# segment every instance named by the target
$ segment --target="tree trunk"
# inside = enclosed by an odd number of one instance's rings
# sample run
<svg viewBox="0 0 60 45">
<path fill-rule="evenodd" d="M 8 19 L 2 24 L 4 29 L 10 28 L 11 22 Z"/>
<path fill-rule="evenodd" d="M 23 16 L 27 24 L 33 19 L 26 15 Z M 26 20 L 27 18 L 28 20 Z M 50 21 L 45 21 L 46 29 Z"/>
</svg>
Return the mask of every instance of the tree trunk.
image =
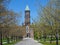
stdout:
<svg viewBox="0 0 60 45">
<path fill-rule="evenodd" d="M 58 32 L 56 32 L 56 45 L 58 45 Z"/>
<path fill-rule="evenodd" d="M 9 38 L 10 37 L 6 36 L 8 45 L 10 42 L 9 43 Z"/>
<path fill-rule="evenodd" d="M 52 35 L 51 33 L 50 42 L 51 44 L 52 42 Z"/>
<path fill-rule="evenodd" d="M 1 34 L 1 43 L 0 44 L 2 45 L 2 31 Z"/>
</svg>

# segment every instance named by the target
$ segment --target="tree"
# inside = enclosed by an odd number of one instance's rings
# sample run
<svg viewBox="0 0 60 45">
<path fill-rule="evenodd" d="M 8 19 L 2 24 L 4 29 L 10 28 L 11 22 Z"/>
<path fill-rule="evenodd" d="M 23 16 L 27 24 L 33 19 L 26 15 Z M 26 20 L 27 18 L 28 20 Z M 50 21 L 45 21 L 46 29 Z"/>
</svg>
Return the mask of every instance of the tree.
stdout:
<svg viewBox="0 0 60 45">
<path fill-rule="evenodd" d="M 0 37 L 1 37 L 1 45 L 2 45 L 2 40 L 4 37 L 7 38 L 7 42 L 9 43 L 10 40 L 10 37 L 11 37 L 11 32 L 14 33 L 12 30 L 13 30 L 13 28 L 15 28 L 14 30 L 16 30 L 16 28 L 15 27 L 18 27 L 18 24 L 17 23 L 18 23 L 18 20 L 17 19 L 19 17 L 19 18 L 21 17 L 21 13 L 20 14 L 13 11 L 7 9 L 7 4 L 10 0 L 0 0 L 1 3 L 0 3 L 0 32 L 1 32 L 1 36 Z M 12 27 L 14 27 L 12 28 Z M 17 35 L 15 34 L 15 35 Z"/>
<path fill-rule="evenodd" d="M 6 8 L 7 2 L 10 0 L 0 0 L 0 25 L 3 24 L 1 19 L 3 19 L 3 15 L 6 15 Z M 2 30 L 0 30 L 1 34 L 0 36 L 1 38 L 1 45 L 2 45 Z M 0 29 L 1 29 L 1 28 L 0 27 Z"/>
<path fill-rule="evenodd" d="M 43 27 L 42 29 L 44 30 L 44 32 L 46 32 L 47 35 L 49 34 L 49 37 L 51 35 L 51 41 L 52 41 L 53 36 L 55 36 L 56 39 L 56 44 L 58 45 L 58 36 L 57 35 L 59 35 L 59 30 L 60 30 L 60 28 L 59 28 L 60 26 L 59 26 L 60 25 L 60 15 L 59 14 L 60 14 L 60 7 L 59 6 L 60 6 L 60 4 L 59 4 L 60 0 L 49 0 L 48 4 L 44 7 L 39 2 L 37 6 L 38 6 L 38 11 L 37 12 L 38 12 L 38 16 L 41 18 L 38 18 L 41 21 L 39 23 L 41 25 L 41 22 L 43 26 L 41 26 L 41 27 Z M 40 26 L 39 26 L 40 27 Z M 49 28 L 48 28 L 49 27 Z M 48 33 L 47 33 L 48 32 Z"/>
</svg>

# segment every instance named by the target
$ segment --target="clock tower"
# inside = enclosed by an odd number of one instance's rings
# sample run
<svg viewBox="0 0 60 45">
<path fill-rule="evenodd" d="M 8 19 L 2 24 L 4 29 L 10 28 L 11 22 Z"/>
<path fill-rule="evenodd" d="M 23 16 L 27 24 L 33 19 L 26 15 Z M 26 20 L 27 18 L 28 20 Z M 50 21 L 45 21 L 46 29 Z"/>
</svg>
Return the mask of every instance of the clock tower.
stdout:
<svg viewBox="0 0 60 45">
<path fill-rule="evenodd" d="M 25 13 L 25 26 L 30 25 L 30 10 L 28 6 L 26 6 Z"/>
<path fill-rule="evenodd" d="M 30 37 L 30 10 L 28 6 L 28 4 L 25 9 L 25 20 L 26 32 L 26 37 Z"/>
</svg>

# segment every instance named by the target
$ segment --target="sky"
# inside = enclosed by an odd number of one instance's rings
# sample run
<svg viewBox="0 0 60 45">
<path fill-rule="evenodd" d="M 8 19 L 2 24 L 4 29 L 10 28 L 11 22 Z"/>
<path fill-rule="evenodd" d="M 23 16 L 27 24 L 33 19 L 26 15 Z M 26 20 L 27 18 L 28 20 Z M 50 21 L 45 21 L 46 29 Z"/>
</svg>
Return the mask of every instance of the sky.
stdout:
<svg viewBox="0 0 60 45">
<path fill-rule="evenodd" d="M 36 4 L 37 0 L 11 0 L 10 4 L 8 6 L 9 10 L 13 10 L 13 11 L 18 13 L 22 12 L 22 16 L 21 19 L 17 19 L 19 20 L 19 24 L 20 26 L 23 22 L 24 24 L 25 17 L 24 19 L 25 14 L 25 10 L 27 4 L 28 5 L 30 9 L 30 13 L 31 11 L 30 15 L 31 19 L 30 17 L 31 24 L 33 22 L 32 18 L 35 19 L 33 18 L 37 18 L 38 13 L 37 15 L 37 9 Z M 39 3 L 43 5 L 44 6 L 46 6 L 48 1 L 46 0 L 39 0 Z"/>
</svg>

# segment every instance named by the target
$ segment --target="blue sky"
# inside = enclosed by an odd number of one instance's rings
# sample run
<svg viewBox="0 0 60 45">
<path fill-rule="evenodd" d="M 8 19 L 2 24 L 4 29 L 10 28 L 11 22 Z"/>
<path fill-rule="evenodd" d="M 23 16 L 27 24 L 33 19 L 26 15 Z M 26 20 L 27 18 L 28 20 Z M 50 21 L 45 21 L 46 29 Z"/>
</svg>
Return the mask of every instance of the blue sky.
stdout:
<svg viewBox="0 0 60 45">
<path fill-rule="evenodd" d="M 28 5 L 30 9 L 31 13 L 30 12 L 31 20 L 31 24 L 33 22 L 32 19 L 33 18 L 37 18 L 35 17 L 39 14 L 37 14 L 37 9 L 36 4 L 37 0 L 11 0 L 11 1 L 8 7 L 10 11 L 11 10 L 12 10 L 19 13 L 20 12 L 22 12 L 22 17 L 20 22 L 19 23 L 19 24 L 24 23 L 24 16 L 25 14 L 24 13 L 26 5 Z M 46 0 L 39 0 L 39 3 L 43 5 L 43 6 L 47 6 L 46 5 L 48 1 Z M 19 18 L 18 20 L 20 20 Z"/>
</svg>

